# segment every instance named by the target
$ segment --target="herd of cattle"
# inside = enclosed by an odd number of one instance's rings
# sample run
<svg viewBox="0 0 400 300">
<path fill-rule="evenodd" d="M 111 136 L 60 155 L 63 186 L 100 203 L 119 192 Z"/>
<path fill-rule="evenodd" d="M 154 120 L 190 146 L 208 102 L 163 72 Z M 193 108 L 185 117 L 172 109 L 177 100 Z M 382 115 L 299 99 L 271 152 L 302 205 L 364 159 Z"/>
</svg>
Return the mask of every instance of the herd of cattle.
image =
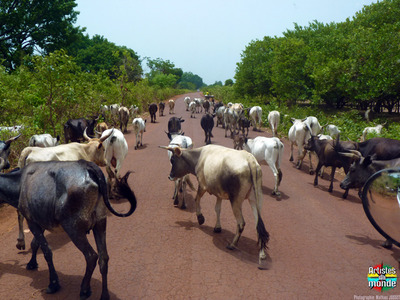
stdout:
<svg viewBox="0 0 400 300">
<path fill-rule="evenodd" d="M 143 145 L 143 135 L 146 130 L 146 120 L 138 116 L 138 109 L 135 105 L 129 108 L 117 105 L 101 106 L 100 113 L 108 112 L 120 119 L 120 129 L 109 128 L 105 122 L 98 123 L 98 117 L 68 120 L 64 126 L 65 144 L 60 144 L 60 138 L 45 134 L 32 136 L 27 147 L 20 153 L 17 170 L 0 175 L 0 201 L 7 202 L 18 209 L 19 229 L 17 249 L 25 249 L 23 222 L 25 217 L 34 237 L 31 244 L 32 257 L 26 268 L 37 269 L 36 255 L 39 245 L 44 251 L 50 274 L 50 283 L 47 291 L 52 294 L 60 288 L 57 275 L 54 269 L 51 252 L 42 231 L 62 226 L 87 259 L 87 269 L 81 288 L 81 299 L 90 296 L 90 279 L 98 257 L 103 280 L 102 300 L 109 297 L 106 283 L 108 254 L 105 249 L 105 237 L 106 207 L 117 216 L 127 216 L 135 211 L 136 199 L 127 182 L 129 172 L 121 177 L 120 170 L 128 152 L 128 146 L 124 135 L 127 131 L 129 119 L 133 117 L 132 126 L 136 139 L 135 150 Z M 242 202 L 248 198 L 254 215 L 259 245 L 259 268 L 265 268 L 266 249 L 269 236 L 260 214 L 262 203 L 262 174 L 260 164 L 268 164 L 275 179 L 273 195 L 280 196 L 279 187 L 282 179 L 281 162 L 284 146 L 277 133 L 281 115 L 277 110 L 269 112 L 268 121 L 273 137 L 259 136 L 253 139 L 248 138 L 249 127 L 256 131 L 262 127 L 262 107 L 256 106 L 247 109 L 240 103 L 223 104 L 206 99 L 185 97 L 184 104 L 192 119 L 201 113 L 200 124 L 205 134 L 205 146 L 194 149 L 192 139 L 181 131 L 183 119 L 173 116 L 169 118 L 167 135 L 170 141 L 168 146 L 162 148 L 167 150 L 171 168 L 169 179 L 175 182 L 174 205 L 185 208 L 185 190 L 187 185 L 194 190 L 189 174 L 196 176 L 198 184 L 195 202 L 198 224 L 203 224 L 205 219 L 201 212 L 200 200 L 206 191 L 217 197 L 215 208 L 217 218 L 214 231 L 221 232 L 220 215 L 222 199 L 229 199 L 237 222 L 237 231 L 228 249 L 235 249 L 245 225 L 242 213 Z M 315 173 L 314 185 L 318 185 L 318 177 L 322 176 L 324 167 L 332 167 L 329 193 L 333 188 L 333 181 L 336 168 L 343 168 L 347 175 L 340 185 L 346 198 L 349 188 L 361 188 L 370 175 L 381 169 L 400 165 L 400 141 L 386 138 L 375 138 L 361 142 L 341 141 L 339 128 L 332 124 L 321 126 L 316 117 L 310 116 L 304 119 L 291 119 L 293 124 L 288 133 L 290 144 L 290 160 L 293 161 L 294 145 L 298 148 L 296 166 L 299 170 L 308 151 L 309 156 L 310 174 Z M 225 136 L 233 139 L 233 149 L 211 144 L 213 125 L 224 127 Z M 130 201 L 132 209 L 126 214 L 120 214 L 112 209 L 108 199 L 113 193 Z M 0 170 L 10 168 L 8 158 L 11 145 L 20 135 L 0 142 Z M 165 102 L 149 104 L 150 122 L 156 122 L 156 114 L 164 116 Z M 86 234 L 90 229 L 94 232 L 99 254 L 95 253 L 87 241 Z M 312 166 L 311 153 L 315 153 L 319 163 L 314 171 Z M 168 100 L 169 114 L 174 114 L 175 100 Z M 107 181 L 99 167 L 106 167 Z M 382 128 L 366 128 L 365 132 L 372 130 L 378 131 Z M 328 134 L 322 134 L 325 129 Z"/>
</svg>

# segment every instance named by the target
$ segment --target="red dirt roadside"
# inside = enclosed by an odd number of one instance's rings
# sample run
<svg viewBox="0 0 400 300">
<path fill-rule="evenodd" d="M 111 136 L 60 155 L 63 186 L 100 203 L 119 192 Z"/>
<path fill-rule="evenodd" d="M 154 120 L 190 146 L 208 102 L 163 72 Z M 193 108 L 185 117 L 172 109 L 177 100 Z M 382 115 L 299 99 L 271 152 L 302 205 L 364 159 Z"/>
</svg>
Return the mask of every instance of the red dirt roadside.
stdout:
<svg viewBox="0 0 400 300">
<path fill-rule="evenodd" d="M 138 205 L 134 214 L 127 218 L 119 218 L 110 214 L 108 219 L 107 242 L 110 257 L 109 268 L 109 290 L 112 299 L 333 299 L 355 299 L 355 296 L 400 295 L 400 287 L 382 293 L 368 288 L 367 274 L 369 267 L 382 263 L 397 267 L 400 254 L 398 247 L 388 251 L 379 246 L 385 240 L 371 225 L 365 215 L 356 191 L 351 191 L 346 201 L 341 198 L 343 192 L 339 187 L 339 181 L 335 180 L 333 193 L 328 193 L 329 182 L 325 179 L 320 179 L 318 188 L 313 186 L 314 177 L 307 174 L 307 159 L 302 170 L 297 170 L 289 160 L 290 146 L 286 139 L 282 137 L 285 147 L 282 163 L 283 180 L 280 189 L 282 195 L 280 199 L 271 196 L 273 185 L 273 176 L 268 166 L 262 165 L 264 201 L 261 215 L 271 236 L 268 253 L 271 268 L 262 271 L 257 268 L 258 254 L 254 218 L 247 201 L 242 205 L 246 225 L 237 249 L 233 251 L 226 249 L 236 230 L 236 223 L 228 200 L 223 202 L 221 215 L 222 233 L 216 235 L 213 231 L 215 220 L 215 197 L 206 194 L 202 200 L 202 210 L 206 220 L 202 226 L 198 225 L 193 203 L 195 192 L 189 191 L 187 197 L 188 208 L 182 211 L 172 205 L 173 183 L 167 179 L 170 169 L 166 151 L 158 147 L 169 143 L 165 132 L 169 116 L 167 107 L 162 118 L 157 113 L 157 123 L 151 123 L 148 117 L 142 148 L 134 150 L 135 138 L 132 132 L 125 134 L 130 149 L 121 173 L 133 170 L 129 181 L 137 197 Z M 30 250 L 18 251 L 15 246 L 18 231 L 16 210 L 8 206 L 0 208 L 0 299 L 77 299 L 85 268 L 85 259 L 65 234 L 47 233 L 62 288 L 57 294 L 51 295 L 44 294 L 48 283 L 48 269 L 42 254 L 38 255 L 39 270 L 29 271 L 25 269 L 30 257 Z M 176 96 L 175 116 L 184 118 L 183 131 L 192 138 L 196 147 L 204 146 L 204 134 L 200 126 L 200 113 L 193 119 L 185 109 L 183 101 L 185 95 Z M 213 129 L 212 143 L 232 147 L 232 140 L 224 137 L 224 130 L 219 127 Z M 101 291 L 101 276 L 97 266 L 92 279 L 92 299 L 99 299 Z M 250 138 L 260 135 L 271 136 L 269 128 L 259 132 L 250 131 Z M 116 208 L 122 209 L 123 203 L 112 202 Z M 33 236 L 27 233 L 28 246 Z M 193 92 L 192 97 L 201 95 Z M 193 175 L 192 181 L 197 184 Z"/>
</svg>

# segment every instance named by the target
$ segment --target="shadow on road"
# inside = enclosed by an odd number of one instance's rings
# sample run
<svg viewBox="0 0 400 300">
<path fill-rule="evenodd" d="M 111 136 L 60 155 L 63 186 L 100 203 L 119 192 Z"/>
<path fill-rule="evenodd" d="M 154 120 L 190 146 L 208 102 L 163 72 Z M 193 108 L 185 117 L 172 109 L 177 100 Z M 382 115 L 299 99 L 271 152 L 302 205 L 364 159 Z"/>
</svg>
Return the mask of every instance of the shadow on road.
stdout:
<svg viewBox="0 0 400 300">
<path fill-rule="evenodd" d="M 193 227 L 199 228 L 203 232 L 207 234 L 212 237 L 214 245 L 220 250 L 226 253 L 247 264 L 253 264 L 257 269 L 258 265 L 258 261 L 259 249 L 256 240 L 250 239 L 242 235 L 238 243 L 238 247 L 233 250 L 230 250 L 226 247 L 232 242 L 234 235 L 231 231 L 223 229 L 221 233 L 215 233 L 213 227 L 205 225 L 199 225 L 197 223 L 190 221 L 177 221 L 176 224 L 183 227 L 188 230 L 192 230 Z M 267 265 L 271 267 L 272 260 L 267 251 Z M 251 230 L 250 226 L 245 227 L 249 230 Z"/>
</svg>

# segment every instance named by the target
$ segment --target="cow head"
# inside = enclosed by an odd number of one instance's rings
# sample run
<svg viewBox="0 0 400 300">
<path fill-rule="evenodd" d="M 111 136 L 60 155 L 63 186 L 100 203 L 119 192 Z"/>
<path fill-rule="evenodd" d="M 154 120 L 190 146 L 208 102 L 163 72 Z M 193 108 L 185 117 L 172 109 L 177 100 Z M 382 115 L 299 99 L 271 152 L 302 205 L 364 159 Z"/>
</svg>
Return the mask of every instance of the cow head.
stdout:
<svg viewBox="0 0 400 300">
<path fill-rule="evenodd" d="M 10 153 L 10 147 L 11 143 L 17 139 L 22 135 L 20 133 L 19 135 L 9 139 L 5 141 L 0 141 L 0 159 L 1 157 L 0 166 L 0 171 L 3 169 L 8 169 L 10 166 L 8 159 L 8 157 Z"/>
<path fill-rule="evenodd" d="M 105 155 L 105 148 L 103 144 L 104 141 L 108 138 L 113 135 L 114 131 L 114 129 L 112 129 L 109 133 L 105 135 L 100 138 L 92 138 L 88 137 L 86 131 L 86 127 L 83 134 L 83 135 L 86 140 L 88 140 L 88 157 L 89 155 L 91 161 L 95 163 L 99 166 L 102 167 L 106 166 Z"/>
<path fill-rule="evenodd" d="M 190 170 L 188 162 L 183 156 L 183 152 L 186 151 L 177 146 L 170 146 L 168 147 L 162 146 L 159 147 L 170 151 L 171 151 L 172 154 L 170 160 L 171 166 L 171 170 L 168 178 L 172 181 L 174 181 L 190 173 Z"/>
<path fill-rule="evenodd" d="M 376 155 L 368 156 L 364 158 L 360 152 L 355 150 L 351 150 L 350 153 L 346 153 L 340 152 L 339 154 L 342 156 L 347 157 L 353 160 L 353 161 L 346 176 L 340 184 L 341 189 L 357 188 L 361 188 L 365 183 L 369 177 L 377 171 L 371 166 L 372 162 L 376 157 Z"/>
</svg>

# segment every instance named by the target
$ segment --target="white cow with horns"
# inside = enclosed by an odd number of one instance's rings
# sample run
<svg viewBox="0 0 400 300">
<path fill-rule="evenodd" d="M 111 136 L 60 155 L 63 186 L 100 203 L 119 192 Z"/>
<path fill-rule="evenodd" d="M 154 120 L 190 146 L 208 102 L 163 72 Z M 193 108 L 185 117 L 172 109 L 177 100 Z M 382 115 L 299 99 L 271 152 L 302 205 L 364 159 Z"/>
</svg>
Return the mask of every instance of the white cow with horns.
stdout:
<svg viewBox="0 0 400 300">
<path fill-rule="evenodd" d="M 231 250 L 235 249 L 245 225 L 242 213 L 242 204 L 245 199 L 249 200 L 255 219 L 256 228 L 258 236 L 259 254 L 259 269 L 266 269 L 266 246 L 269 239 L 269 235 L 265 228 L 261 215 L 261 210 L 263 197 L 262 190 L 262 173 L 261 168 L 254 156 L 246 151 L 239 151 L 221 146 L 217 145 L 208 145 L 203 147 L 190 150 L 184 150 L 178 147 L 162 147 L 172 152 L 171 162 L 172 166 L 169 178 L 171 180 L 175 180 L 184 176 L 190 173 L 196 176 L 198 181 L 198 188 L 195 200 L 197 220 L 200 225 L 204 224 L 205 219 L 201 212 L 200 201 L 205 192 L 207 192 L 217 197 L 215 208 L 217 219 L 213 232 L 221 232 L 220 215 L 222 199 L 229 199 L 237 222 L 237 230 L 232 242 L 226 247 Z"/>
</svg>

